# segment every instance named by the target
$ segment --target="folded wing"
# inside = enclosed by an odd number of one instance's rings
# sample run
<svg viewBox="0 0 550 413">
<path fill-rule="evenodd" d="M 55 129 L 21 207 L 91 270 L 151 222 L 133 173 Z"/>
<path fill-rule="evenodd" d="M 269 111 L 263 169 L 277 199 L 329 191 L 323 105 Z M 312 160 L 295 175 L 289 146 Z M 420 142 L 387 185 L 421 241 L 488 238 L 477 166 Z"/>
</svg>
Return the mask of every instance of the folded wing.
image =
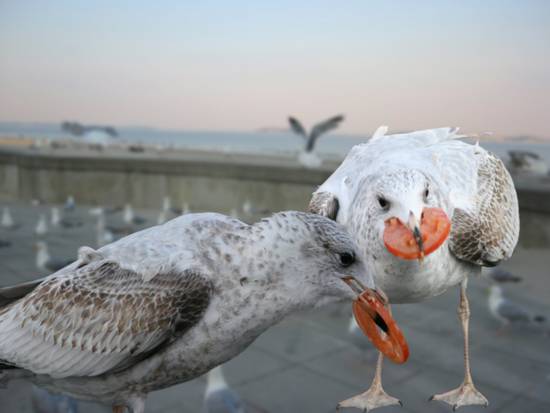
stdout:
<svg viewBox="0 0 550 413">
<path fill-rule="evenodd" d="M 201 274 L 191 270 L 180 271 L 175 270 L 157 274 L 153 278 L 145 277 L 134 271 L 122 268 L 115 262 L 104 259 L 92 262 L 80 268 L 48 278 L 22 298 L 0 309 L 0 358 L 2 364 L 8 364 L 55 377 L 82 376 L 95 376 L 111 370 L 125 368 L 146 357 L 184 333 L 198 321 L 208 305 L 212 285 Z"/>
</svg>

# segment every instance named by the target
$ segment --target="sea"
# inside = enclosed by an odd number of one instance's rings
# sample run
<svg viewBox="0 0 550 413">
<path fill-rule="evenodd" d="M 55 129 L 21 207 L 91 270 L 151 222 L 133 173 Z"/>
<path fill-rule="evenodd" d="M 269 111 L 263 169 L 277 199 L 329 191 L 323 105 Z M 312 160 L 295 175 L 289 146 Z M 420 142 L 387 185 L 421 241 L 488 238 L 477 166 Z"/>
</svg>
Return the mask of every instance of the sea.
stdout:
<svg viewBox="0 0 550 413">
<path fill-rule="evenodd" d="M 187 148 L 194 149 L 244 153 L 277 154 L 294 154 L 302 150 L 305 145 L 304 139 L 294 134 L 290 130 L 256 131 L 205 131 L 167 130 L 145 127 L 116 127 L 118 134 L 117 140 L 124 143 L 146 144 L 153 145 L 168 145 L 183 149 Z M 504 159 L 508 158 L 508 150 L 523 150 L 536 153 L 550 165 L 550 140 L 540 139 L 534 140 L 523 137 L 512 138 L 498 140 L 492 138 L 488 140 L 481 139 L 480 145 Z M 43 123 L 0 122 L 0 136 L 21 137 L 46 140 L 71 139 L 71 135 L 62 131 L 60 124 Z M 314 150 L 325 157 L 332 158 L 342 158 L 354 145 L 367 141 L 369 135 L 352 135 L 333 132 L 319 138 Z"/>
</svg>

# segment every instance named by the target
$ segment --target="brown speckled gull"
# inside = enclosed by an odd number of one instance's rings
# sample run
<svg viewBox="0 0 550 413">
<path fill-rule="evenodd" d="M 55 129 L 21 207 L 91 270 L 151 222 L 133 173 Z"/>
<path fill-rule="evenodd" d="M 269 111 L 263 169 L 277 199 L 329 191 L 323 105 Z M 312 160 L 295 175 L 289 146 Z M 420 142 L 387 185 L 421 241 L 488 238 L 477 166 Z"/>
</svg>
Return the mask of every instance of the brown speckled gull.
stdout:
<svg viewBox="0 0 550 413">
<path fill-rule="evenodd" d="M 49 390 L 111 404 L 117 413 L 128 407 L 135 413 L 144 412 L 146 393 L 195 378 L 240 353 L 261 333 L 293 311 L 309 308 L 344 299 L 352 300 L 357 296 L 342 279 L 350 274 L 371 289 L 374 285 L 361 260 L 343 263 L 342 254 L 358 256 L 355 244 L 342 226 L 324 217 L 300 212 L 283 212 L 252 225 L 218 214 L 189 214 L 160 225 L 133 234 L 96 251 L 87 247 L 81 248 L 76 262 L 41 280 L 0 289 L 0 381 L 23 377 Z"/>
</svg>

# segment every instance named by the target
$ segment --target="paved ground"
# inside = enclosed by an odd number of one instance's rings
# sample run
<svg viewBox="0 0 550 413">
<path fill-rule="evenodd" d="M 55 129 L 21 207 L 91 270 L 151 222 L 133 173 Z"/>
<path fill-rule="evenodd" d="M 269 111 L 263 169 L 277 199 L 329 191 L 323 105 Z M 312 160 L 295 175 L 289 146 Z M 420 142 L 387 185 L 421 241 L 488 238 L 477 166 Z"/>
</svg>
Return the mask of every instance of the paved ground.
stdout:
<svg viewBox="0 0 550 413">
<path fill-rule="evenodd" d="M 376 353 L 371 347 L 359 351 L 347 333 L 351 305 L 346 304 L 293 316 L 265 333 L 245 352 L 225 366 L 226 376 L 231 386 L 249 403 L 272 413 L 297 412 L 333 412 L 337 402 L 367 388 L 373 375 Z M 490 408 L 463 408 L 463 412 L 550 412 L 550 338 L 535 328 L 514 328 L 499 334 L 499 323 L 491 318 L 486 303 L 486 280 L 471 280 L 470 287 L 472 313 L 471 330 L 473 375 L 478 387 L 490 400 Z M 410 361 L 401 366 L 385 363 L 384 380 L 386 390 L 403 401 L 404 408 L 385 408 L 382 412 L 450 412 L 449 406 L 426 400 L 432 393 L 448 390 L 459 384 L 462 378 L 462 338 L 456 315 L 458 291 L 450 291 L 444 295 L 422 304 L 394 306 L 394 314 L 405 332 L 411 351 Z M 526 278 L 523 283 L 506 289 L 507 296 L 540 313 L 550 315 L 550 271 L 548 267 L 550 248 L 550 216 L 522 215 L 522 240 L 516 254 L 505 266 Z M 32 246 L 36 239 L 33 229 L 40 212 L 47 212 L 48 208 L 40 206 L 14 205 L 13 216 L 23 225 L 15 231 L 0 230 L 0 239 L 10 239 L 11 247 L 0 248 L 0 286 L 17 283 L 43 275 L 35 267 Z M 67 217 L 72 220 L 81 221 L 83 225 L 77 228 L 54 228 L 46 236 L 52 256 L 73 258 L 79 245 L 95 246 L 95 220 L 83 206 Z M 198 412 L 201 408 L 205 382 L 203 378 L 151 394 L 147 402 L 148 412 Z M 13 381 L 6 390 L 0 390 L 0 412 L 30 412 L 30 383 Z M 108 412 L 108 408 L 81 403 L 80 412 Z M 113 224 L 122 225 L 120 213 L 109 217 Z M 157 213 L 139 212 L 155 222 Z"/>
</svg>

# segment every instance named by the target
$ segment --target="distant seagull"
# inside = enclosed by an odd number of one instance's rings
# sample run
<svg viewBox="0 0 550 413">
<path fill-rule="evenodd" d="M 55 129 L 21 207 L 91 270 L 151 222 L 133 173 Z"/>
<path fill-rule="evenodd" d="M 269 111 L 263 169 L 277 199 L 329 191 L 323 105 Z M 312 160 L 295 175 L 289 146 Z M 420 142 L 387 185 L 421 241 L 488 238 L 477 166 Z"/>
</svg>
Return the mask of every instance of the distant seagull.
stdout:
<svg viewBox="0 0 550 413">
<path fill-rule="evenodd" d="M 74 196 L 70 195 L 67 198 L 66 203 L 65 201 L 64 209 L 68 211 L 71 211 L 75 209 L 76 205 L 75 201 Z"/>
<path fill-rule="evenodd" d="M 95 216 L 99 216 L 104 214 L 105 212 L 104 208 L 102 207 L 94 207 L 96 208 L 92 208 L 88 211 L 90 215 Z"/>
<path fill-rule="evenodd" d="M 78 403 L 73 399 L 64 395 L 50 393 L 46 390 L 33 385 L 31 399 L 32 399 L 33 413 L 78 413 Z"/>
<path fill-rule="evenodd" d="M 44 241 L 39 241 L 35 243 L 36 253 L 36 267 L 40 270 L 44 271 L 55 272 L 68 265 L 75 261 L 74 259 L 66 259 L 52 258 L 49 253 L 47 243 Z"/>
<path fill-rule="evenodd" d="M 333 129 L 337 128 L 344 119 L 344 115 L 338 115 L 318 123 L 314 125 L 309 134 L 308 134 L 303 126 L 296 118 L 289 116 L 288 120 L 292 131 L 296 134 L 302 136 L 306 141 L 305 152 L 311 152 L 314 148 L 316 142 L 319 137 L 324 134 Z"/>
<path fill-rule="evenodd" d="M 186 202 L 185 201 L 182 205 L 182 210 L 181 215 L 183 215 L 191 213 L 191 210 L 189 204 Z"/>
<path fill-rule="evenodd" d="M 110 243 L 114 241 L 114 235 L 110 230 L 106 228 L 106 220 L 103 212 L 97 216 L 96 235 L 96 243 L 99 248 Z"/>
<path fill-rule="evenodd" d="M 162 210 L 165 211 L 169 211 L 172 209 L 171 206 L 171 199 L 169 196 L 165 196 L 163 197 Z"/>
<path fill-rule="evenodd" d="M 202 413 L 269 413 L 264 409 L 259 407 L 245 400 L 242 400 L 239 395 L 229 387 L 224 377 L 221 365 L 211 370 L 207 375 L 207 384 L 205 392 Z"/>
<path fill-rule="evenodd" d="M 48 232 L 48 228 L 45 215 L 41 214 L 38 221 L 34 231 L 37 236 L 43 236 Z"/>
<path fill-rule="evenodd" d="M 131 203 L 130 205 L 129 203 L 125 205 L 123 212 L 123 219 L 125 223 L 131 224 L 133 223 L 134 215 L 133 209 Z"/>
<path fill-rule="evenodd" d="M 131 203 L 130 205 L 129 203 L 125 205 L 123 212 L 123 218 L 124 222 L 130 225 L 141 225 L 145 223 L 146 219 L 140 216 L 135 216 Z"/>
<path fill-rule="evenodd" d="M 170 212 L 175 215 L 183 215 L 188 214 L 192 211 L 191 210 L 188 203 L 187 202 L 183 202 L 181 208 L 176 208 L 174 207 L 170 208 Z"/>
<path fill-rule="evenodd" d="M 157 220 L 157 224 L 159 225 L 164 224 L 167 220 L 167 211 L 163 209 L 159 212 L 159 214 Z"/>
<path fill-rule="evenodd" d="M 58 207 L 52 207 L 51 210 L 51 217 L 50 221 L 51 225 L 56 227 L 60 225 L 61 221 L 61 217 L 60 210 Z"/>
<path fill-rule="evenodd" d="M 521 277 L 510 272 L 499 266 L 497 266 L 491 270 L 488 274 L 488 276 L 492 281 L 500 283 L 516 283 L 522 281 L 522 277 Z"/>
<path fill-rule="evenodd" d="M 546 317 L 539 315 L 535 315 L 523 307 L 516 303 L 515 303 L 503 296 L 503 293 L 501 287 L 497 285 L 491 285 L 489 291 L 489 296 L 488 301 L 489 309 L 494 318 L 500 321 L 503 328 L 504 327 L 513 324 L 523 324 L 542 323 L 546 321 Z"/>
<path fill-rule="evenodd" d="M 549 165 L 536 153 L 528 151 L 518 150 L 510 150 L 508 153 L 510 157 L 509 167 L 512 174 L 525 174 L 547 176 L 549 173 Z"/>
<path fill-rule="evenodd" d="M 242 212 L 248 215 L 249 215 L 253 214 L 254 210 L 254 208 L 252 202 L 248 199 L 247 199 L 243 202 L 242 207 Z"/>
<path fill-rule="evenodd" d="M 18 227 L 15 223 L 11 214 L 9 207 L 4 207 L 0 224 L 3 228 L 8 229 L 14 229 Z"/>
<path fill-rule="evenodd" d="M 221 366 L 217 366 L 208 373 L 207 378 L 207 384 L 205 392 L 203 410 L 204 413 L 243 413 L 246 411 L 243 403 L 239 395 L 228 386 L 223 375 L 222 368 Z"/>
</svg>

